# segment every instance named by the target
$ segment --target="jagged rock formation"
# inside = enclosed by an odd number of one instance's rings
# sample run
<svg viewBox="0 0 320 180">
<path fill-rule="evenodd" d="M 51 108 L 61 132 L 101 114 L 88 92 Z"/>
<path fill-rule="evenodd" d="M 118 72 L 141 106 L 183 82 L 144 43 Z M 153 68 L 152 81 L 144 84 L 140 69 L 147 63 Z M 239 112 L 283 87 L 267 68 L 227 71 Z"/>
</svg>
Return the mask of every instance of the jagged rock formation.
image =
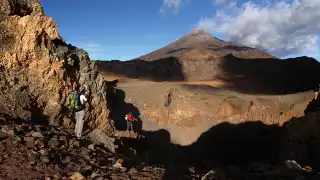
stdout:
<svg viewBox="0 0 320 180">
<path fill-rule="evenodd" d="M 96 70 L 94 62 L 91 62 L 86 52 L 69 44 L 66 44 L 57 31 L 57 26 L 51 18 L 45 15 L 38 0 L 1 0 L 0 19 L 0 61 L 1 73 L 0 86 L 1 90 L 0 95 L 0 113 L 5 116 L 44 123 L 47 121 L 51 124 L 70 126 L 70 120 L 65 117 L 64 110 L 66 99 L 66 93 L 64 85 L 70 79 L 75 82 L 86 86 L 89 91 L 89 112 L 85 117 L 91 127 L 100 127 L 107 131 L 112 131 L 112 127 L 109 123 L 108 118 L 107 101 L 105 95 L 105 87 L 103 82 L 103 78 Z M 66 71 L 59 69 L 57 60 L 65 59 Z"/>
</svg>

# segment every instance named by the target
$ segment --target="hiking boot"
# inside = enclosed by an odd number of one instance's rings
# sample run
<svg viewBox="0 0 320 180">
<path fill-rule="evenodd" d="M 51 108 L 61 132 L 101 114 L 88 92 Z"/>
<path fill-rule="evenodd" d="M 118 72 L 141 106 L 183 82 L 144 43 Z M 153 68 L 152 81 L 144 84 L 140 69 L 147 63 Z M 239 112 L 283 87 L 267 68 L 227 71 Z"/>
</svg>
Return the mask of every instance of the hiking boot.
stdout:
<svg viewBox="0 0 320 180">
<path fill-rule="evenodd" d="M 82 140 L 86 138 L 83 136 L 79 137 L 76 137 L 77 140 Z"/>
</svg>

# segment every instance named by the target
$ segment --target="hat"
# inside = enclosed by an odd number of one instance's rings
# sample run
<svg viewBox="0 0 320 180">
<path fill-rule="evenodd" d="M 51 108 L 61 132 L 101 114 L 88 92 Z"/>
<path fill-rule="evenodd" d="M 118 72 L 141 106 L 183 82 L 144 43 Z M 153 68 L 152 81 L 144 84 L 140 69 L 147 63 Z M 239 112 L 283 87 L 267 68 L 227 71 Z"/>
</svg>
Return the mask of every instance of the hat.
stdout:
<svg viewBox="0 0 320 180">
<path fill-rule="evenodd" d="M 79 92 L 83 92 L 85 89 L 82 85 L 79 89 Z"/>
</svg>

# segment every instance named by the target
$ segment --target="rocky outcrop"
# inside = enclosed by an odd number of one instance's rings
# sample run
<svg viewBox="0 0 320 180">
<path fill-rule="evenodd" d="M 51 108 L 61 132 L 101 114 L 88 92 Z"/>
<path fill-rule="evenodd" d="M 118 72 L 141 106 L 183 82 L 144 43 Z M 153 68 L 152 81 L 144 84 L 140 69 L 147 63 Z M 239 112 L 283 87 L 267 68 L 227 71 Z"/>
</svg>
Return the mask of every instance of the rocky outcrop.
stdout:
<svg viewBox="0 0 320 180">
<path fill-rule="evenodd" d="M 305 116 L 298 118 L 294 118 L 288 122 L 284 125 L 286 133 L 282 141 L 282 146 L 283 152 L 280 157 L 282 160 L 287 159 L 293 159 L 303 166 L 308 165 L 318 170 L 320 169 L 320 155 L 319 157 L 320 149 L 320 136 L 319 132 L 320 132 L 319 126 L 320 114 L 320 99 L 315 100 L 314 98 L 308 105 L 305 111 Z"/>
<path fill-rule="evenodd" d="M 107 131 L 112 131 L 112 127 L 109 123 L 108 118 L 107 102 L 104 91 L 105 93 L 103 78 L 96 70 L 95 64 L 90 61 L 87 53 L 83 50 L 66 43 L 58 33 L 56 23 L 49 17 L 45 15 L 38 0 L 1 0 L 0 23 L 1 34 L 0 38 L 1 42 L 0 53 L 1 80 L 0 85 L 1 90 L 0 99 L 0 111 L 4 116 L 43 123 L 49 122 L 50 124 L 70 126 L 70 121 L 65 115 L 66 92 L 65 85 L 72 82 L 83 85 L 87 88 L 89 97 L 89 105 L 86 119 L 91 127 L 100 127 Z M 61 60 L 64 60 L 65 71 L 59 68 Z"/>
</svg>

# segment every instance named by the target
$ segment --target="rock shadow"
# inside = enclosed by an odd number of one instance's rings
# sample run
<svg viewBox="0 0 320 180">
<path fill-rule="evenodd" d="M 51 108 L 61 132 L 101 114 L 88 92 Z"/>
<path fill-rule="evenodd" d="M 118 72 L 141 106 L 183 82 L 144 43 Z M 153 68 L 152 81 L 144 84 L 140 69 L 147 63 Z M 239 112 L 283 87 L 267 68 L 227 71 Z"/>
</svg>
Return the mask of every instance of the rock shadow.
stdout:
<svg viewBox="0 0 320 180">
<path fill-rule="evenodd" d="M 125 131 L 126 129 L 126 124 L 125 115 L 131 112 L 133 116 L 138 120 L 136 121 L 135 121 L 133 125 L 134 127 L 134 131 L 139 133 L 142 129 L 142 122 L 139 116 L 140 116 L 140 112 L 138 108 L 136 107 L 131 103 L 127 103 L 125 100 L 126 95 L 124 91 L 115 87 L 117 87 L 118 80 L 113 80 L 115 81 L 106 82 L 107 90 L 108 107 L 109 111 L 110 109 L 109 118 L 114 121 L 114 125 L 117 131 Z"/>
<path fill-rule="evenodd" d="M 214 168 L 228 166 L 228 165 L 243 166 L 255 162 L 263 162 L 271 164 L 275 164 L 278 163 L 278 159 L 281 152 L 281 142 L 284 130 L 276 125 L 266 125 L 259 121 L 238 124 L 224 123 L 214 126 L 200 136 L 196 142 L 188 146 L 183 146 L 172 144 L 170 140 L 170 133 L 164 129 L 154 132 L 143 132 L 146 139 L 137 143 L 141 143 L 140 152 L 144 162 L 151 165 L 163 166 L 167 170 L 163 179 L 190 179 L 194 178 L 188 169 L 194 168 L 196 173 L 203 174 Z"/>
<path fill-rule="evenodd" d="M 239 58 L 230 54 L 221 58 L 221 62 L 219 66 L 224 75 L 220 75 L 219 79 L 225 81 L 229 89 L 233 89 L 240 92 L 252 94 L 289 94 L 311 90 L 318 86 L 320 82 L 319 78 L 314 78 L 320 76 L 320 63 L 313 58 L 303 57 L 284 59 L 283 60 L 279 59 L 249 59 Z"/>
<path fill-rule="evenodd" d="M 212 127 L 201 135 L 196 142 L 187 146 L 182 146 L 171 143 L 170 138 L 170 134 L 167 130 L 161 129 L 157 131 L 143 131 L 144 139 L 134 139 L 122 138 L 126 144 L 136 149 L 138 156 L 141 158 L 139 162 L 129 160 L 125 163 L 127 167 L 137 166 L 142 163 L 152 166 L 164 167 L 165 171 L 164 179 L 200 179 L 194 175 L 199 174 L 203 175 L 212 169 L 231 166 L 246 167 L 253 163 L 264 163 L 272 165 L 277 165 L 282 164 L 284 160 L 295 160 L 303 167 L 307 165 L 315 165 L 320 159 L 315 159 L 317 153 L 309 151 L 304 151 L 306 158 L 302 160 L 299 155 L 294 153 L 296 147 L 289 149 L 285 146 L 289 143 L 285 140 L 289 132 L 285 127 L 281 127 L 277 125 L 266 125 L 260 121 L 255 121 L 236 124 L 226 123 L 222 123 Z M 293 156 L 288 156 L 283 160 L 283 154 L 293 154 Z M 190 168 L 194 168 L 194 172 L 190 171 Z"/>
<path fill-rule="evenodd" d="M 173 57 L 166 57 L 168 58 L 159 59 L 151 61 L 147 61 L 138 59 L 122 62 L 117 60 L 107 61 L 95 61 L 97 65 L 99 72 L 111 74 L 119 75 L 131 78 L 144 79 L 148 79 L 154 81 L 182 81 L 186 79 L 183 72 L 183 68 L 179 58 Z"/>
</svg>

